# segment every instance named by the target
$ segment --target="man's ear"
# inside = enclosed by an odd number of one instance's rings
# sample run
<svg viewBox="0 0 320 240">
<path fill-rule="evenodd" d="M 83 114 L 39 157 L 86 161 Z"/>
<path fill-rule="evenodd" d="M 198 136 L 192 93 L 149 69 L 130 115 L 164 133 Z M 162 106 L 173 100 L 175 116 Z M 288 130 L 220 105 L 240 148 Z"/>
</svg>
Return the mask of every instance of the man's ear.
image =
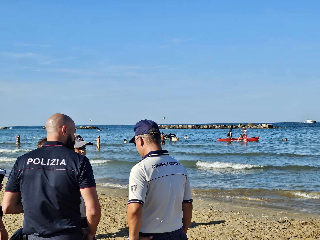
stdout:
<svg viewBox="0 0 320 240">
<path fill-rule="evenodd" d="M 140 145 L 143 147 L 145 143 L 144 144 L 144 140 L 141 136 L 140 141 Z"/>
<path fill-rule="evenodd" d="M 64 124 L 61 128 L 61 134 L 62 136 L 66 136 L 67 130 L 67 128 Z"/>
</svg>

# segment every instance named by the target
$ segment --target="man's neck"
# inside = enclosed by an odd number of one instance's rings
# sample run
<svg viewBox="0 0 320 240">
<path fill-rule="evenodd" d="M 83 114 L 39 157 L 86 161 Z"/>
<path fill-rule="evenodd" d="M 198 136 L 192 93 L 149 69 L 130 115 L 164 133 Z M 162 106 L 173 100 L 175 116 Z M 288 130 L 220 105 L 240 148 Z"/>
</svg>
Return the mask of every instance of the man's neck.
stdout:
<svg viewBox="0 0 320 240">
<path fill-rule="evenodd" d="M 61 137 L 57 136 L 51 136 L 47 135 L 47 141 L 52 141 L 61 142 L 65 144 L 63 140 L 59 138 Z"/>
<path fill-rule="evenodd" d="M 154 151 L 160 151 L 162 150 L 161 146 L 153 145 L 149 145 L 151 146 L 146 147 L 143 152 L 143 156 L 142 157 L 146 156 L 149 152 Z"/>
<path fill-rule="evenodd" d="M 47 141 L 59 141 L 59 138 L 53 138 L 47 137 Z"/>
</svg>

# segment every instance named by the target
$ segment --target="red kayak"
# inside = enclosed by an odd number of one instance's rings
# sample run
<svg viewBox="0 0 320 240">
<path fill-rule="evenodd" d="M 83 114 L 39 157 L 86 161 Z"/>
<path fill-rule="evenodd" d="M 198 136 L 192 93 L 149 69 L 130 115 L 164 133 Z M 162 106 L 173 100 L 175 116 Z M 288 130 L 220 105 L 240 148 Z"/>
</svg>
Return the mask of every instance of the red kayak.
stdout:
<svg viewBox="0 0 320 240">
<path fill-rule="evenodd" d="M 234 142 L 251 142 L 258 141 L 259 139 L 259 137 L 253 137 L 251 138 L 245 138 L 247 139 L 243 138 L 219 138 L 218 141 Z"/>
</svg>

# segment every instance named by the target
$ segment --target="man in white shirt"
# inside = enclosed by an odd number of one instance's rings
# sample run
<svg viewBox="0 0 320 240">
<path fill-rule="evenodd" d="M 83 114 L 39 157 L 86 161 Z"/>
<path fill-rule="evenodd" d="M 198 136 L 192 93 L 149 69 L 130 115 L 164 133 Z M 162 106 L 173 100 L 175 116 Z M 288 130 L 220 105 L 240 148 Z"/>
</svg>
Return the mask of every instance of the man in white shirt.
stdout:
<svg viewBox="0 0 320 240">
<path fill-rule="evenodd" d="M 135 135 L 130 141 L 130 143 L 135 143 L 138 153 L 142 156 L 142 160 L 133 167 L 130 174 L 129 183 L 129 198 L 127 210 L 127 217 L 129 228 L 129 240 L 139 240 L 151 239 L 155 240 L 176 239 L 187 240 L 186 233 L 191 222 L 192 214 L 192 201 L 191 190 L 187 172 L 181 163 L 169 156 L 168 152 L 161 149 L 161 141 L 159 128 L 157 124 L 150 120 L 141 120 L 134 126 Z"/>
</svg>

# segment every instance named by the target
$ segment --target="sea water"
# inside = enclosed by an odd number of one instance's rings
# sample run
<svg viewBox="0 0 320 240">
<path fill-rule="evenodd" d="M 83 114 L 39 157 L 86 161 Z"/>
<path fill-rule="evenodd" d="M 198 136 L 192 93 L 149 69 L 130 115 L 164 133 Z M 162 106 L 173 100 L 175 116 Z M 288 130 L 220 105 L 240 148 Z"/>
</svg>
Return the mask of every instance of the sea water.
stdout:
<svg viewBox="0 0 320 240">
<path fill-rule="evenodd" d="M 189 174 L 191 185 L 200 195 L 231 201 L 246 201 L 253 204 L 264 204 L 272 206 L 320 214 L 319 202 L 320 196 L 320 124 L 288 123 L 274 123 L 281 128 L 269 129 L 247 129 L 248 137 L 260 136 L 259 142 L 218 142 L 217 139 L 226 137 L 228 129 L 166 129 L 162 130 L 165 134 L 174 133 L 181 139 L 177 142 L 167 141 L 163 148 L 186 167 Z M 85 140 L 93 142 L 99 134 L 101 138 L 101 148 L 99 152 L 94 146 L 87 146 L 87 156 L 91 162 L 97 182 L 104 186 L 127 189 L 130 170 L 141 158 L 133 144 L 123 144 L 124 139 L 130 140 L 133 135 L 133 126 L 123 125 L 100 125 L 101 130 L 76 130 Z M 17 127 L 13 126 L 12 129 L 0 130 L 0 167 L 10 172 L 16 158 L 36 148 L 36 144 L 39 139 L 47 135 L 42 126 L 34 127 Z M 15 135 L 21 135 L 21 143 L 19 147 L 15 144 Z M 240 135 L 240 129 L 233 129 L 234 138 Z M 188 139 L 184 139 L 184 134 L 188 135 Z M 289 141 L 282 141 L 285 137 Z"/>
</svg>

